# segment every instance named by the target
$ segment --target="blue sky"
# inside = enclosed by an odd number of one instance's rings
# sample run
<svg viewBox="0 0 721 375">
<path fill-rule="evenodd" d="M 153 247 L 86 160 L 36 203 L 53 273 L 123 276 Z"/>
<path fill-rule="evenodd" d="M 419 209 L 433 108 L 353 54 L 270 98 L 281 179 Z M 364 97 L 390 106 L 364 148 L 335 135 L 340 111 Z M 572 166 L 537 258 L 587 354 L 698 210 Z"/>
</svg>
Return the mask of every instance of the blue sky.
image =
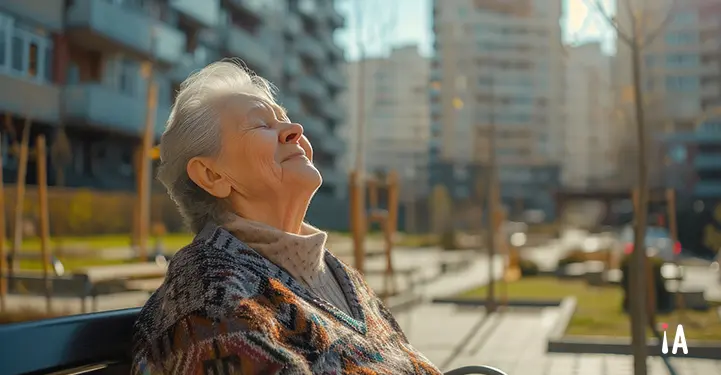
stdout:
<svg viewBox="0 0 721 375">
<path fill-rule="evenodd" d="M 366 47 L 370 56 L 376 56 L 384 53 L 392 46 L 410 44 L 418 44 L 425 55 L 431 55 L 432 32 L 430 28 L 431 22 L 431 0 L 361 0 L 362 12 L 357 12 L 356 7 L 356 0 L 337 0 L 338 8 L 346 17 L 346 29 L 338 33 L 338 39 L 345 46 L 348 58 L 357 60 L 358 52 L 357 43 L 358 19 L 357 14 L 363 14 L 367 18 L 364 22 L 371 29 L 383 29 L 383 25 L 389 24 L 388 20 L 395 20 L 392 27 L 386 27 L 385 38 L 372 37 L 372 32 L 365 32 Z M 563 0 L 565 4 L 565 11 L 566 17 L 562 21 L 565 33 L 565 41 L 569 43 L 580 43 L 593 40 L 603 40 L 606 52 L 612 53 L 614 46 L 614 38 L 612 30 L 606 25 L 603 19 L 595 10 L 589 11 L 586 4 L 597 0 Z M 609 12 L 613 13 L 615 0 L 602 0 Z M 393 18 L 392 14 L 398 15 Z"/>
</svg>

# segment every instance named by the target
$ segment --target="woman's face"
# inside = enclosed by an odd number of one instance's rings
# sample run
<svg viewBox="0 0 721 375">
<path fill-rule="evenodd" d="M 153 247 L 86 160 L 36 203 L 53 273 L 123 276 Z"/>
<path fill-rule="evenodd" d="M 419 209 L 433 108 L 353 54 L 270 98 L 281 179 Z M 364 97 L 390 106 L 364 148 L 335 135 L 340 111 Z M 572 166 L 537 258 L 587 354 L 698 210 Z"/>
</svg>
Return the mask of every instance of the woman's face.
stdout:
<svg viewBox="0 0 721 375">
<path fill-rule="evenodd" d="M 234 190 L 243 196 L 254 198 L 283 193 L 289 194 L 305 193 L 310 197 L 318 188 L 322 181 L 320 174 L 313 164 L 313 150 L 308 140 L 303 134 L 303 127 L 299 124 L 290 122 L 281 108 L 257 97 L 246 95 L 242 95 L 230 100 L 222 109 L 221 124 L 221 151 L 217 158 L 212 160 L 211 167 L 217 178 L 221 193 L 213 195 L 225 198 Z"/>
</svg>

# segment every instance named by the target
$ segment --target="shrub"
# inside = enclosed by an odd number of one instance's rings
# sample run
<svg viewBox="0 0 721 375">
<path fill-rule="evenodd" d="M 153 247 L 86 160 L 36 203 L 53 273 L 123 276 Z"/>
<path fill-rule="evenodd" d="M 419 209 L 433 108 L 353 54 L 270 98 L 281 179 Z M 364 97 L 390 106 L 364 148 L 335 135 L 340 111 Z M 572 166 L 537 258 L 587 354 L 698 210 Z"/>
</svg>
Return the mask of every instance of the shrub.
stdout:
<svg viewBox="0 0 721 375">
<path fill-rule="evenodd" d="M 442 233 L 440 244 L 441 242 L 441 247 L 445 250 L 452 250 L 459 249 L 460 245 L 459 245 L 456 231 L 452 230 L 447 230 Z"/>
<path fill-rule="evenodd" d="M 524 276 L 535 276 L 539 274 L 539 267 L 534 261 L 526 259 L 521 259 L 519 262 L 519 266 L 521 271 L 521 275 Z"/>
<path fill-rule="evenodd" d="M 656 257 L 651 257 L 647 260 L 651 261 L 655 290 L 656 310 L 659 312 L 668 312 L 672 310 L 673 306 L 673 301 L 671 293 L 666 288 L 664 279 L 660 270 L 665 262 L 663 259 Z M 623 311 L 628 311 L 630 291 L 629 292 L 630 283 L 629 274 L 631 258 L 628 254 L 622 258 L 621 267 L 622 275 L 621 286 L 624 292 L 624 296 L 622 304 Z M 634 298 L 638 298 L 636 295 Z"/>
<path fill-rule="evenodd" d="M 601 261 L 605 262 L 609 260 L 609 255 L 611 254 L 611 250 L 603 249 L 598 251 L 592 252 L 585 252 L 581 250 L 574 250 L 570 252 L 565 256 L 558 260 L 557 268 L 562 268 L 566 266 L 571 264 L 582 263 L 589 261 Z"/>
</svg>

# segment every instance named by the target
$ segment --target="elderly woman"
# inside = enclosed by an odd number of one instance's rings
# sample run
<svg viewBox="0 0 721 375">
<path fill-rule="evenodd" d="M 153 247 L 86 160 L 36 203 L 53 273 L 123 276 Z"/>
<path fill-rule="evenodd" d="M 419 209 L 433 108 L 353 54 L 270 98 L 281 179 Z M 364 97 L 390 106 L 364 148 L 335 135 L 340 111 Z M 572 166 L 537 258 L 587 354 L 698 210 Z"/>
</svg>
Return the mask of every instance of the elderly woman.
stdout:
<svg viewBox="0 0 721 375">
<path fill-rule="evenodd" d="M 180 250 L 170 263 L 165 282 L 146 303 L 135 325 L 134 374 L 440 374 L 439 370 L 410 345 L 395 320 L 358 273 L 341 262 L 325 249 L 327 234 L 303 222 L 307 207 L 322 182 L 320 174 L 313 164 L 313 150 L 300 124 L 293 122 L 275 101 L 271 84 L 231 62 L 217 62 L 187 79 L 181 87 L 160 143 L 161 159 L 159 177 L 196 236 L 192 243 Z"/>
</svg>

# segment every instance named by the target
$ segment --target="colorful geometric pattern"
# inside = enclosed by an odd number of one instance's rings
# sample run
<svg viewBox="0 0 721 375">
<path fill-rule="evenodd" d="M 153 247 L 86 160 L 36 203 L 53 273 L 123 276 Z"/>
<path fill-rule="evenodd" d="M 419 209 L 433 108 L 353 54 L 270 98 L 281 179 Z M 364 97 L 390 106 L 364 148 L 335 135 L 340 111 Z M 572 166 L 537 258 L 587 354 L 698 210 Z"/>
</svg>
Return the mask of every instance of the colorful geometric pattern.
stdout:
<svg viewBox="0 0 721 375">
<path fill-rule="evenodd" d="M 171 260 L 165 282 L 146 303 L 135 326 L 134 374 L 210 375 L 247 374 L 442 374 L 439 370 L 411 346 L 395 320 L 358 273 L 326 251 L 326 261 L 348 299 L 351 314 L 346 313 L 318 297 L 292 278 L 286 271 L 259 255 L 224 229 L 210 224 Z"/>
</svg>

